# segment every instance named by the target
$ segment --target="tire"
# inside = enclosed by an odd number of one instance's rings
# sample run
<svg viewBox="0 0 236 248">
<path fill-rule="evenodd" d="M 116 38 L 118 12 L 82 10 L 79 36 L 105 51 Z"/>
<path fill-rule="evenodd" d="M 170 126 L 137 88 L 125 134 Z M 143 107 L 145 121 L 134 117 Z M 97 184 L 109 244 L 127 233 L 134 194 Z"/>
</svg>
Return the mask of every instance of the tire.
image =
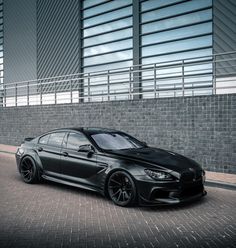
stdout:
<svg viewBox="0 0 236 248">
<path fill-rule="evenodd" d="M 108 180 L 107 189 L 108 194 L 110 198 L 116 205 L 124 207 L 131 206 L 135 203 L 137 192 L 136 187 L 134 181 L 130 175 L 124 171 L 117 171 L 113 173 L 112 173 Z"/>
<path fill-rule="evenodd" d="M 29 156 L 25 156 L 22 160 L 20 164 L 20 168 L 19 169 L 21 176 L 24 182 L 30 184 L 37 183 L 39 182 L 38 171 L 36 164 L 34 160 L 34 159 Z"/>
</svg>

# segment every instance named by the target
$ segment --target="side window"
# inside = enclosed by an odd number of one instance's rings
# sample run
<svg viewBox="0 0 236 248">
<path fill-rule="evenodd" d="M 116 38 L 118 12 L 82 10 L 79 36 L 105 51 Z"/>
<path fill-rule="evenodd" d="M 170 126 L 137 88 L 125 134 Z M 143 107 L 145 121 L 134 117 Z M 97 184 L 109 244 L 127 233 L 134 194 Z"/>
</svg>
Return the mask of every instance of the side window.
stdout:
<svg viewBox="0 0 236 248">
<path fill-rule="evenodd" d="M 62 143 L 63 139 L 65 135 L 65 132 L 58 132 L 56 133 L 51 133 L 48 143 L 48 145 L 60 147 Z"/>
<path fill-rule="evenodd" d="M 39 139 L 39 143 L 42 144 L 47 144 L 50 136 L 50 134 L 46 135 L 45 135 Z"/>
<path fill-rule="evenodd" d="M 78 150 L 79 148 L 79 146 L 84 145 L 90 144 L 90 143 L 86 137 L 81 133 L 69 133 L 67 143 L 67 148 L 69 149 Z"/>
</svg>

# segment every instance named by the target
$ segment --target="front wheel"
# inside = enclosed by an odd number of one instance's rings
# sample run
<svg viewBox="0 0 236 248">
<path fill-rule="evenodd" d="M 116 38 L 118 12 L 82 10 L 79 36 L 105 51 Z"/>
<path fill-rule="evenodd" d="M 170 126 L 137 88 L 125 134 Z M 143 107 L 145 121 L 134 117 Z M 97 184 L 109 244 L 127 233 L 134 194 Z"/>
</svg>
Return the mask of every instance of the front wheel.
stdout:
<svg viewBox="0 0 236 248">
<path fill-rule="evenodd" d="M 37 168 L 35 162 L 32 157 L 27 156 L 23 158 L 20 164 L 20 166 L 19 170 L 22 178 L 25 183 L 34 184 L 32 183 L 37 183 L 39 181 Z"/>
<path fill-rule="evenodd" d="M 133 180 L 129 174 L 123 171 L 117 171 L 112 174 L 109 178 L 108 183 L 108 192 L 109 196 L 113 202 L 117 205 L 125 207 L 126 206 L 130 206 L 135 203 L 136 195 L 136 189 L 135 184 Z"/>
</svg>

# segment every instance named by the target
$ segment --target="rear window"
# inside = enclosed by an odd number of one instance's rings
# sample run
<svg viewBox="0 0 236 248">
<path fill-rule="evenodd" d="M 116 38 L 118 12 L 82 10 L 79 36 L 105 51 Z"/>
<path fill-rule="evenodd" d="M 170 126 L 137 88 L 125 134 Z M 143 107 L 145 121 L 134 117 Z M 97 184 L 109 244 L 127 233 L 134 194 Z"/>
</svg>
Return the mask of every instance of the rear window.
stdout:
<svg viewBox="0 0 236 248">
<path fill-rule="evenodd" d="M 50 136 L 50 134 L 46 135 L 40 138 L 39 141 L 40 144 L 47 144 Z"/>
</svg>

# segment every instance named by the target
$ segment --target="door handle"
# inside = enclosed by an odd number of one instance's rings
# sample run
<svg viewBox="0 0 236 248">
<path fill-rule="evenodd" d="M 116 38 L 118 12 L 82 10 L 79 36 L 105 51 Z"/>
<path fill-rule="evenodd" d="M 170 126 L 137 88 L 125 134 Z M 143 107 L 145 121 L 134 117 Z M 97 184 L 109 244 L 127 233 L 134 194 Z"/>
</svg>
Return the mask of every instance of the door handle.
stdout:
<svg viewBox="0 0 236 248">
<path fill-rule="evenodd" d="M 40 152 L 44 150 L 43 149 L 42 147 L 38 147 L 38 151 Z"/>
<path fill-rule="evenodd" d="M 67 152 L 62 152 L 62 155 L 66 157 L 69 155 Z"/>
</svg>

